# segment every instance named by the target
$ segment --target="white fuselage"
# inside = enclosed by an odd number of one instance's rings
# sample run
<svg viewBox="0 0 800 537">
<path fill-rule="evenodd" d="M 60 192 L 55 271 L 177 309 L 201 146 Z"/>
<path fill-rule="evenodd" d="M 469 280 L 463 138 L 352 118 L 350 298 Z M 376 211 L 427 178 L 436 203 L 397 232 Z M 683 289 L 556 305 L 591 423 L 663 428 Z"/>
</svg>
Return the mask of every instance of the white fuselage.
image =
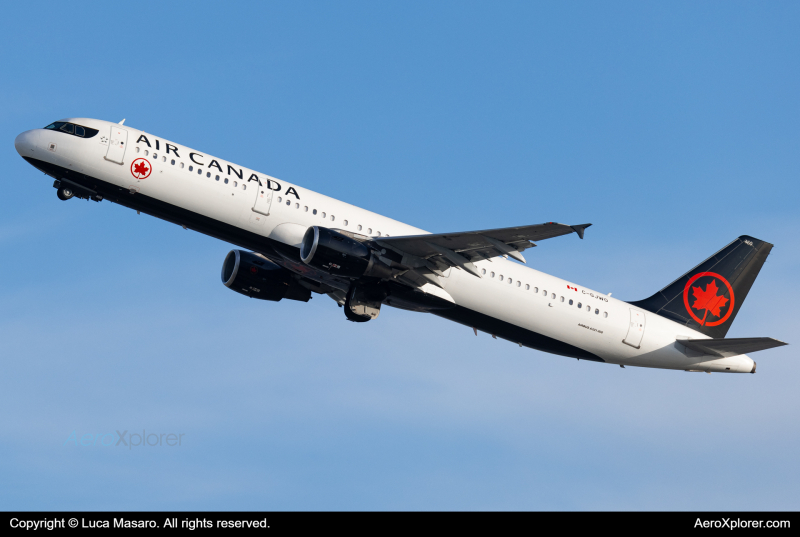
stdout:
<svg viewBox="0 0 800 537">
<path fill-rule="evenodd" d="M 64 120 L 100 130 L 96 137 L 84 139 L 49 130 L 38 129 L 24 133 L 16 140 L 17 149 L 22 156 L 49 163 L 158 200 L 189 212 L 293 246 L 299 246 L 305 229 L 315 225 L 345 230 L 371 237 L 417 235 L 428 232 L 275 178 L 129 127 L 103 121 L 82 118 Z M 705 335 L 655 314 L 638 309 L 630 304 L 504 258 L 499 257 L 474 263 L 484 277 L 480 278 L 458 269 L 449 270 L 441 281 L 444 290 L 429 284 L 422 290 L 476 312 L 588 351 L 608 363 L 669 369 L 750 373 L 754 362 L 745 355 L 723 358 L 694 353 L 676 342 L 682 339 L 706 339 Z M 128 136 L 120 148 L 122 164 L 106 159 L 110 144 L 119 143 L 114 134 L 115 129 L 124 131 Z M 268 210 L 258 213 L 253 210 L 260 183 L 270 189 L 272 197 Z M 144 158 L 147 165 L 135 174 L 133 162 Z"/>
</svg>

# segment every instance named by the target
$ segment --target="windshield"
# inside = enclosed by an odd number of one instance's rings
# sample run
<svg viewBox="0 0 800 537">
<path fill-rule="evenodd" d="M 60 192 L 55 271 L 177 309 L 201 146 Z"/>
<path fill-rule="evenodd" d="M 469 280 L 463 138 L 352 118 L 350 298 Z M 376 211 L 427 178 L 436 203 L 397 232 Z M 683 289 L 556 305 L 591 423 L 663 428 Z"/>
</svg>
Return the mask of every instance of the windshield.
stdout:
<svg viewBox="0 0 800 537">
<path fill-rule="evenodd" d="M 75 124 L 66 122 L 55 122 L 45 127 L 45 129 L 58 131 L 75 136 L 83 138 L 93 138 L 99 131 L 96 129 L 85 127 Z"/>
</svg>

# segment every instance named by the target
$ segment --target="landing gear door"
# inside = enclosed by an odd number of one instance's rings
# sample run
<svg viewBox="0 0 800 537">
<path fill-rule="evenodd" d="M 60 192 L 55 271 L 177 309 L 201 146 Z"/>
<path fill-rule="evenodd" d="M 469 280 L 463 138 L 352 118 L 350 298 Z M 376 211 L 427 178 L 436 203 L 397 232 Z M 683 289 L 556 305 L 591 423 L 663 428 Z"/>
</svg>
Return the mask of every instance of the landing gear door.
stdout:
<svg viewBox="0 0 800 537">
<path fill-rule="evenodd" d="M 251 211 L 264 215 L 268 217 L 272 201 L 273 191 L 266 185 L 261 185 L 259 184 L 257 188 L 257 193 L 255 203 Z"/>
<path fill-rule="evenodd" d="M 628 332 L 623 342 L 624 343 L 638 349 L 640 348 L 646 324 L 645 312 L 638 310 L 630 309 L 630 319 Z"/>
<path fill-rule="evenodd" d="M 123 164 L 124 155 L 127 143 L 127 139 L 128 131 L 113 124 L 110 128 L 110 135 L 107 153 L 105 159 L 119 164 Z"/>
</svg>

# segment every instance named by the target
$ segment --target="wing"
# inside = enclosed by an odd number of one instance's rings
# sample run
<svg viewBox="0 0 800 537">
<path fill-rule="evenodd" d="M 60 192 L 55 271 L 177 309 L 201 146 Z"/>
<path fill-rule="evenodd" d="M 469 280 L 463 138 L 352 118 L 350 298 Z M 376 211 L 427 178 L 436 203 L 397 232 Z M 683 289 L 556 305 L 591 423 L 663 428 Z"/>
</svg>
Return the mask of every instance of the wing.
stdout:
<svg viewBox="0 0 800 537">
<path fill-rule="evenodd" d="M 577 225 L 573 226 L 550 222 L 542 224 L 477 231 L 382 238 L 373 240 L 379 247 L 390 249 L 403 256 L 400 264 L 413 269 L 427 269 L 437 275 L 451 267 L 458 267 L 480 278 L 481 276 L 473 262 L 505 255 L 510 256 L 524 263 L 525 259 L 520 253 L 526 249 L 537 245 L 530 241 L 539 241 L 576 232 L 583 239 L 584 230 L 592 224 Z"/>
</svg>

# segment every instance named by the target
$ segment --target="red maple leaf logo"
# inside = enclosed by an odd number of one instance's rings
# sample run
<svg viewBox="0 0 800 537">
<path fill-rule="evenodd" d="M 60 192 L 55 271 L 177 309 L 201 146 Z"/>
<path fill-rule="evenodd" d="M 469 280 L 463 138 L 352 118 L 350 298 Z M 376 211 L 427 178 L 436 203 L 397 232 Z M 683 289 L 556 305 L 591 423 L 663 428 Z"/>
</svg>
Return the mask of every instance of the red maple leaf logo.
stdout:
<svg viewBox="0 0 800 537">
<path fill-rule="evenodd" d="M 146 165 L 144 161 L 142 161 L 137 164 L 134 165 L 134 173 L 140 176 L 146 175 L 148 173 L 149 169 Z"/>
<path fill-rule="evenodd" d="M 720 309 L 726 305 L 729 299 L 722 296 L 717 296 L 718 288 L 716 284 L 716 280 L 707 284 L 705 290 L 702 290 L 701 287 L 692 287 L 692 292 L 695 300 L 691 307 L 698 310 L 706 310 L 701 325 L 705 323 L 705 319 L 709 312 L 716 317 L 721 317 Z"/>
</svg>

